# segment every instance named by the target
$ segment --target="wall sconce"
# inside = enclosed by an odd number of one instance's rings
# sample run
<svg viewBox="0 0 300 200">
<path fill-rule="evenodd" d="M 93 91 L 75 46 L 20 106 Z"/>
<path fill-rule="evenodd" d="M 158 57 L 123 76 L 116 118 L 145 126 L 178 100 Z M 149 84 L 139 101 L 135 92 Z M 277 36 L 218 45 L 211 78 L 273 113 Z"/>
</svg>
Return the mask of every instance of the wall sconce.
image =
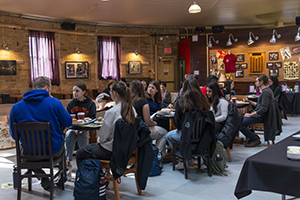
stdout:
<svg viewBox="0 0 300 200">
<path fill-rule="evenodd" d="M 277 33 L 277 32 L 274 28 L 272 38 L 270 39 L 270 43 L 276 43 L 276 41 L 275 34 L 278 39 L 281 38 L 281 35 Z"/>
<path fill-rule="evenodd" d="M 134 52 L 137 57 L 138 55 L 139 54 L 137 49 L 135 49 Z"/>
<path fill-rule="evenodd" d="M 4 50 L 9 51 L 8 44 L 7 43 L 3 43 L 2 46 L 4 49 Z"/>
<path fill-rule="evenodd" d="M 235 42 L 239 41 L 237 40 L 239 39 L 235 38 L 234 37 L 230 32 L 227 43 L 226 44 L 227 46 L 231 46 L 232 44 L 231 39 L 232 37 L 233 40 Z M 231 36 L 231 38 L 229 37 Z"/>
<path fill-rule="evenodd" d="M 252 40 L 251 33 L 255 40 L 258 40 L 259 38 L 259 37 L 254 35 L 253 32 L 250 31 L 249 34 L 249 39 L 247 43 L 249 45 L 253 44 L 254 42 L 254 40 Z"/>
<path fill-rule="evenodd" d="M 210 49 L 212 46 L 211 38 L 217 45 L 219 42 L 219 40 L 215 40 L 213 36 L 210 36 L 209 39 L 208 45 L 207 45 Z"/>
<path fill-rule="evenodd" d="M 81 52 L 79 48 L 80 47 L 77 47 L 74 49 L 77 54 L 80 54 Z"/>
<path fill-rule="evenodd" d="M 201 8 L 195 1 L 194 4 L 193 4 L 189 7 L 188 12 L 191 14 L 200 13 L 201 12 Z"/>
<path fill-rule="evenodd" d="M 300 26 L 298 29 L 298 32 L 296 36 L 295 35 L 295 40 L 296 42 L 300 40 Z"/>
</svg>

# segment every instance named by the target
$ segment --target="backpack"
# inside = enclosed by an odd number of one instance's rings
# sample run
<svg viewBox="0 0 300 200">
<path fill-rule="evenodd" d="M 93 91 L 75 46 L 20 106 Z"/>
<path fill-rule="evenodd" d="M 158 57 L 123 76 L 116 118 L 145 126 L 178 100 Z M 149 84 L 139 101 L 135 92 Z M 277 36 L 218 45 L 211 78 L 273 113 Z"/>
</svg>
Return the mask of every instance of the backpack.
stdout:
<svg viewBox="0 0 300 200">
<path fill-rule="evenodd" d="M 158 148 L 153 144 L 152 143 L 152 148 L 154 152 L 155 155 L 153 161 L 152 167 L 149 174 L 149 177 L 154 176 L 160 175 L 162 171 L 161 170 L 161 166 L 160 168 L 159 164 L 160 166 L 158 156 L 159 152 Z"/>
<path fill-rule="evenodd" d="M 76 173 L 75 184 L 73 195 L 75 200 L 88 200 L 86 199 L 95 200 L 106 200 L 105 174 L 102 170 L 102 165 L 100 161 L 96 159 L 85 159 L 80 164 Z"/>
<path fill-rule="evenodd" d="M 218 140 L 216 144 L 216 147 L 212 157 L 211 162 L 212 172 L 218 175 L 227 176 L 227 175 L 224 171 L 228 166 L 226 164 L 226 151 L 222 142 Z M 207 161 L 206 164 L 207 166 Z"/>
</svg>

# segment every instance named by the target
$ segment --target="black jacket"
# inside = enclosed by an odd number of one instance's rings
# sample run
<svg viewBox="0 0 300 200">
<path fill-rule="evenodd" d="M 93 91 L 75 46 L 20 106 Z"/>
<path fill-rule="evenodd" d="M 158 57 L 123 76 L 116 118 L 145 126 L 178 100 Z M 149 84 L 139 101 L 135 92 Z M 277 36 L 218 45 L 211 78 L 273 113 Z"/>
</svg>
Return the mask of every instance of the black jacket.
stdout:
<svg viewBox="0 0 300 200">
<path fill-rule="evenodd" d="M 269 105 L 268 111 L 265 118 L 264 119 L 264 137 L 265 141 L 271 140 L 275 140 L 275 136 L 280 134 L 282 131 L 282 122 L 281 113 L 277 103 L 277 101 L 274 97 L 274 99 L 272 99 Z"/>
<path fill-rule="evenodd" d="M 85 113 L 85 117 L 96 118 L 96 107 L 95 103 L 91 100 L 89 96 L 86 96 L 86 99 L 84 101 L 80 101 L 76 99 L 74 99 L 70 102 L 68 103 L 67 108 L 68 113 L 73 114 L 78 114 L 78 112 L 83 112 Z"/>
<path fill-rule="evenodd" d="M 116 122 L 114 135 L 113 148 L 110 164 L 111 169 L 115 180 L 116 179 L 123 175 L 126 169 L 128 161 L 129 161 L 135 148 L 138 147 L 138 157 L 137 176 L 138 184 L 141 190 L 144 190 L 146 186 L 149 173 L 151 169 L 154 157 L 154 153 L 152 149 L 151 143 L 150 130 L 141 118 L 136 118 L 134 125 L 129 124 L 123 119 L 121 119 Z"/>
<path fill-rule="evenodd" d="M 242 124 L 243 118 L 243 116 L 239 113 L 235 104 L 231 103 L 229 103 L 228 106 L 228 115 L 225 121 L 225 123 L 223 127 L 219 133 L 216 133 L 216 138 L 222 142 L 224 146 L 225 149 L 230 146 L 233 142 L 239 131 Z"/>
</svg>

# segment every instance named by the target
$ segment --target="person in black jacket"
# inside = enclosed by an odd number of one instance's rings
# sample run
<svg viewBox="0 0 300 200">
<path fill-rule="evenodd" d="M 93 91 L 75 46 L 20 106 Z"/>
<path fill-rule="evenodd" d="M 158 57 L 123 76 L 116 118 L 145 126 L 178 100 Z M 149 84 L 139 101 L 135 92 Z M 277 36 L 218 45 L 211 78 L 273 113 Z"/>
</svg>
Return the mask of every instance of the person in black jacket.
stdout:
<svg viewBox="0 0 300 200">
<path fill-rule="evenodd" d="M 76 116 L 77 119 L 79 114 L 77 113 L 82 112 L 86 115 L 84 116 L 91 118 L 91 119 L 96 118 L 96 107 L 95 103 L 91 100 L 89 96 L 87 96 L 87 89 L 86 85 L 82 82 L 79 82 L 74 85 L 73 90 L 73 95 L 74 99 L 70 102 L 68 103 L 67 108 L 68 113 L 77 115 Z M 67 174 L 67 177 L 69 181 L 71 179 L 71 175 L 72 167 L 71 162 L 73 158 L 73 153 L 75 146 L 76 140 L 79 147 L 80 149 L 84 146 L 88 145 L 89 141 L 88 131 L 84 131 L 84 130 L 81 131 L 72 129 L 68 129 L 65 136 L 65 145 L 67 161 L 67 167 L 69 170 Z"/>
</svg>

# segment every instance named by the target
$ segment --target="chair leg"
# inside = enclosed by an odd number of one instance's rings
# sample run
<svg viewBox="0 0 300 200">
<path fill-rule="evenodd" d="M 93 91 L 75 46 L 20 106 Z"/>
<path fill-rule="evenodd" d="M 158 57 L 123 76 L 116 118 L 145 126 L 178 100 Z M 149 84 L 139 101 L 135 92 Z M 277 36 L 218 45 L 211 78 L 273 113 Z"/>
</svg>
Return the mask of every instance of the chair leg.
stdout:
<svg viewBox="0 0 300 200">
<path fill-rule="evenodd" d="M 188 172 L 187 161 L 185 160 L 183 160 L 184 170 L 185 179 L 188 179 Z"/>
<path fill-rule="evenodd" d="M 120 200 L 120 198 L 118 186 L 117 180 L 113 180 L 114 193 L 115 193 L 116 200 Z"/>
<path fill-rule="evenodd" d="M 270 147 L 270 142 L 268 140 L 267 143 L 268 147 Z"/>
<path fill-rule="evenodd" d="M 207 168 L 209 177 L 212 177 L 212 172 L 211 163 L 211 159 L 208 155 L 207 160 L 208 158 L 208 164 Z"/>
<path fill-rule="evenodd" d="M 28 190 L 31 191 L 32 191 L 32 178 L 30 175 L 28 178 Z M 30 170 L 28 170 L 28 172 L 31 176 L 32 175 L 32 171 Z"/>
<path fill-rule="evenodd" d="M 199 170 L 201 167 L 201 156 L 197 156 L 198 168 Z"/>
<path fill-rule="evenodd" d="M 272 144 L 275 144 L 275 142 L 276 141 L 272 140 Z"/>
<path fill-rule="evenodd" d="M 137 168 L 135 171 L 135 180 L 138 194 L 141 195 L 142 193 L 141 189 L 139 187 L 137 179 Z M 136 167 L 137 167 L 137 166 L 136 165 Z"/>
<path fill-rule="evenodd" d="M 228 158 L 228 161 L 231 162 L 232 162 L 232 160 L 229 147 L 227 148 L 226 149 L 227 154 Z"/>
<path fill-rule="evenodd" d="M 17 187 L 18 192 L 17 190 L 17 200 L 21 200 L 21 194 L 22 186 L 21 182 L 22 184 L 21 176 L 21 172 L 19 168 L 18 172 L 18 176 Z"/>
<path fill-rule="evenodd" d="M 174 153 L 174 150 L 172 156 L 173 157 L 172 162 L 172 167 L 173 171 L 175 171 L 175 167 L 176 157 Z"/>
</svg>

